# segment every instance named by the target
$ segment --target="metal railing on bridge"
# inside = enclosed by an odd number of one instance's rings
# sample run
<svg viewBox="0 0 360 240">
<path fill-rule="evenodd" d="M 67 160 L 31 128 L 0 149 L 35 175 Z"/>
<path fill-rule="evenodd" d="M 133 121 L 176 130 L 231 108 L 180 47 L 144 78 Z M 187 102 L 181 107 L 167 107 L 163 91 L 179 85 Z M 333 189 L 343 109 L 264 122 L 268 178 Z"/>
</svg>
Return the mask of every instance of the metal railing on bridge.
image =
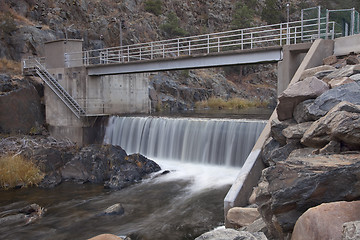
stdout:
<svg viewBox="0 0 360 240">
<path fill-rule="evenodd" d="M 205 54 L 220 53 L 228 51 L 251 49 L 262 47 L 287 45 L 305 42 L 311 42 L 319 38 L 329 38 L 334 39 L 342 34 L 335 31 L 336 27 L 336 22 L 327 22 L 325 16 L 311 19 L 304 19 L 300 21 L 291 22 L 262 26 L 222 32 L 158 41 L 128 45 L 120 47 L 116 47 L 65 54 L 66 67 L 73 67 L 80 63 L 86 66 L 100 64 L 123 63 L 136 61 L 140 61 L 188 56 L 192 56 L 200 54 Z M 328 28 L 328 32 L 323 30 Z M 78 56 L 82 56 L 80 60 Z"/>
</svg>

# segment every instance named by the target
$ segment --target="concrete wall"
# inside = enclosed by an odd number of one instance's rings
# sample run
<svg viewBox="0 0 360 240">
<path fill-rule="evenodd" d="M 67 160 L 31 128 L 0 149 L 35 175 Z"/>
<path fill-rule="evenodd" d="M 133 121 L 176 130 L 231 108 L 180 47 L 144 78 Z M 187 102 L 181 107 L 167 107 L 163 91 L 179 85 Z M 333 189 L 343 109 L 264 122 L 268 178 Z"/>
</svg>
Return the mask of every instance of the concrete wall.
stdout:
<svg viewBox="0 0 360 240">
<path fill-rule="evenodd" d="M 68 66 L 65 66 L 65 58 L 64 54 L 66 53 L 77 52 L 81 52 L 82 50 L 82 40 L 72 39 L 66 40 L 62 39 L 62 40 L 51 41 L 45 43 L 45 51 L 46 67 L 47 69 L 58 68 L 63 68 Z M 70 61 L 73 65 L 70 66 L 81 66 L 82 64 L 82 54 L 78 54 L 76 55 L 72 55 L 73 61 Z M 74 60 L 74 59 L 78 59 L 79 60 Z M 70 60 L 72 59 L 67 59 Z"/>
<path fill-rule="evenodd" d="M 150 113 L 150 101 L 148 91 L 148 82 L 149 74 L 145 73 L 99 76 L 88 76 L 86 67 L 73 67 L 71 68 L 53 68 L 47 70 L 52 74 L 69 94 L 75 99 L 86 112 L 88 117 L 77 118 L 51 89 L 46 86 L 45 91 L 46 119 L 51 135 L 58 138 L 67 138 L 81 145 L 91 142 L 94 137 L 94 133 L 92 133 L 91 129 L 98 116 L 105 115 L 112 115 L 130 113 Z"/>
<path fill-rule="evenodd" d="M 337 56 L 346 55 L 352 52 L 355 53 L 360 53 L 360 34 L 355 35 L 346 37 L 344 37 L 335 39 L 334 54 L 335 55 Z"/>
<path fill-rule="evenodd" d="M 149 87 L 149 73 L 138 73 L 136 74 L 104 75 L 102 76 L 90 76 L 87 81 L 87 98 L 90 102 L 92 99 L 95 103 L 91 105 L 95 107 L 94 109 L 89 109 L 90 113 L 97 113 L 96 104 L 97 99 L 102 99 L 104 104 L 103 113 L 106 114 L 140 113 L 150 113 Z"/>
</svg>

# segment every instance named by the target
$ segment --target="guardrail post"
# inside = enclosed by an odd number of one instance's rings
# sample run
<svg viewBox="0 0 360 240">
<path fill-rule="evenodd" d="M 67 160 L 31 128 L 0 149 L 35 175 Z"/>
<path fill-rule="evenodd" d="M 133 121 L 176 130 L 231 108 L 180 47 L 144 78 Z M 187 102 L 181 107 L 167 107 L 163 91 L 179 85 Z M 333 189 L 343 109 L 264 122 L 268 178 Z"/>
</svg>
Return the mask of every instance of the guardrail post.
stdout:
<svg viewBox="0 0 360 240">
<path fill-rule="evenodd" d="M 153 42 L 151 42 L 151 59 L 153 59 Z"/>
<path fill-rule="evenodd" d="M 140 45 L 139 52 L 139 57 L 141 61 L 142 59 L 142 47 Z"/>
<path fill-rule="evenodd" d="M 351 11 L 351 35 L 354 35 L 355 25 L 355 8 L 352 8 Z"/>
<path fill-rule="evenodd" d="M 130 62 L 130 48 L 128 44 L 127 48 L 128 62 Z"/>
<path fill-rule="evenodd" d="M 250 36 L 251 42 L 250 46 L 251 44 L 251 49 L 253 49 L 253 34 L 251 31 Z"/>
<path fill-rule="evenodd" d="M 188 54 L 191 55 L 191 41 L 189 39 L 188 43 L 189 42 Z"/>
<path fill-rule="evenodd" d="M 218 37 L 218 52 L 220 52 L 220 37 Z"/>
<path fill-rule="evenodd" d="M 180 41 L 178 37 L 177 42 L 177 54 L 179 58 L 180 55 Z"/>
<path fill-rule="evenodd" d="M 279 45 L 282 46 L 282 23 L 280 23 L 280 35 L 279 33 L 280 37 L 280 41 Z"/>
<path fill-rule="evenodd" d="M 329 11 L 330 10 L 326 9 L 326 30 L 325 39 L 328 39 L 328 36 L 329 32 L 328 34 L 329 22 Z"/>
<path fill-rule="evenodd" d="M 210 51 L 210 36 L 208 33 L 207 38 L 207 52 L 209 55 Z"/>
<path fill-rule="evenodd" d="M 303 41 L 303 29 L 304 21 L 303 23 L 304 19 L 304 17 L 303 8 L 301 11 L 301 41 Z"/>
<path fill-rule="evenodd" d="M 321 6 L 318 6 L 318 39 L 320 39 L 321 35 Z"/>
<path fill-rule="evenodd" d="M 163 58 L 165 58 L 165 47 L 163 43 L 162 47 L 163 51 Z"/>
<path fill-rule="evenodd" d="M 334 40 L 335 36 L 335 22 L 333 22 L 332 25 L 333 25 L 332 30 L 332 40 Z"/>
<path fill-rule="evenodd" d="M 289 25 L 290 24 L 286 23 L 286 44 L 289 45 L 290 43 L 290 36 L 289 33 L 290 35 L 289 30 Z"/>
<path fill-rule="evenodd" d="M 244 36 L 243 29 L 241 31 L 241 50 L 245 49 L 244 48 L 244 47 L 243 44 L 244 46 L 244 42 L 243 39 L 244 41 Z"/>
</svg>

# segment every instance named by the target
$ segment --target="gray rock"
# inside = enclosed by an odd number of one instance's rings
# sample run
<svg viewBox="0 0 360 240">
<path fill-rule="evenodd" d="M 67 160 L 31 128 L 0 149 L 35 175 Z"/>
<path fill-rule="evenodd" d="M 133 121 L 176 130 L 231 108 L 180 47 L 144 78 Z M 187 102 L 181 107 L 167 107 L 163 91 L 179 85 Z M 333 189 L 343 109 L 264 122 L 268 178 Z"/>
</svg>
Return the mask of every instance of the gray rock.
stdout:
<svg viewBox="0 0 360 240">
<path fill-rule="evenodd" d="M 124 214 L 125 211 L 124 208 L 121 203 L 116 203 L 118 204 L 115 204 L 109 207 L 103 211 L 102 215 L 120 215 Z"/>
<path fill-rule="evenodd" d="M 351 56 L 347 57 L 346 62 L 346 64 L 351 65 L 355 65 L 360 63 L 359 58 L 357 56 L 349 55 Z"/>
<path fill-rule="evenodd" d="M 327 76 L 335 70 L 323 70 L 325 71 L 320 71 L 315 73 L 314 76 L 318 78 L 318 79 L 322 79 Z"/>
<path fill-rule="evenodd" d="M 286 120 L 292 118 L 294 109 L 299 103 L 305 100 L 315 98 L 319 96 L 323 93 L 329 89 L 328 85 L 324 82 L 320 80 L 315 77 L 309 77 L 301 81 L 289 86 L 279 97 L 279 102 L 277 108 L 278 119 L 281 121 Z"/>
<path fill-rule="evenodd" d="M 288 139 L 301 139 L 306 130 L 311 126 L 313 122 L 302 122 L 304 123 L 295 124 L 297 125 L 292 125 L 286 128 L 282 131 L 283 135 Z"/>
<path fill-rule="evenodd" d="M 351 79 L 355 81 L 359 81 L 360 79 L 360 74 L 355 74 L 351 76 L 350 75 L 350 79 Z"/>
<path fill-rule="evenodd" d="M 266 224 L 262 218 L 260 218 L 256 220 L 251 224 L 240 229 L 242 231 L 247 231 L 253 233 L 259 232 L 263 232 L 266 235 L 268 231 L 267 230 Z"/>
<path fill-rule="evenodd" d="M 349 83 L 333 89 L 327 91 L 315 99 L 314 103 L 308 107 L 309 114 L 316 120 L 325 115 L 332 108 L 339 103 L 343 101 L 347 101 L 354 104 L 360 104 L 360 85 L 357 83 Z"/>
<path fill-rule="evenodd" d="M 309 77 L 312 77 L 316 75 L 317 74 L 322 75 L 324 75 L 320 73 L 326 73 L 326 75 L 327 75 L 336 70 L 336 68 L 332 66 L 328 65 L 322 65 L 320 66 L 308 69 L 305 70 L 302 74 L 300 78 L 300 82 L 301 81 Z"/>
<path fill-rule="evenodd" d="M 358 65 L 345 65 L 345 66 L 341 68 L 336 70 L 332 73 L 327 76 L 326 75 L 326 79 L 330 80 L 334 78 L 349 77 L 355 74 L 360 73 L 360 64 L 356 64 Z"/>
<path fill-rule="evenodd" d="M 341 143 L 337 141 L 331 140 L 328 144 L 319 150 L 319 153 L 322 154 L 336 153 L 340 153 L 341 149 Z"/>
<path fill-rule="evenodd" d="M 274 161 L 270 160 L 274 157 L 272 155 L 274 151 L 274 149 L 279 149 L 282 145 L 277 141 L 274 138 L 270 137 L 266 140 L 266 141 L 263 147 L 261 152 L 262 158 L 263 161 L 266 166 L 268 166 Z"/>
<path fill-rule="evenodd" d="M 295 108 L 293 113 L 293 117 L 297 123 L 299 123 L 311 121 L 316 120 L 316 117 L 311 114 L 310 115 L 309 109 L 315 100 L 313 99 L 308 99 L 298 104 Z"/>
<path fill-rule="evenodd" d="M 268 166 L 274 165 L 278 162 L 285 161 L 291 152 L 295 150 L 296 149 L 302 148 L 302 146 L 298 140 L 292 141 L 288 141 L 290 142 L 285 145 L 280 147 L 276 147 L 276 141 L 272 139 L 269 139 L 264 147 L 262 156 L 264 164 Z"/>
<path fill-rule="evenodd" d="M 360 173 L 360 167 L 359 154 L 355 153 L 324 155 L 309 155 L 307 149 L 306 152 L 297 157 L 292 154 L 285 161 L 263 170 L 261 179 L 258 186 L 259 189 L 256 201 L 259 206 L 259 211 L 274 239 L 283 239 L 291 233 L 298 218 L 308 209 L 325 202 L 340 201 L 349 201 L 359 199 L 360 195 L 360 190 L 357 179 Z"/>
<path fill-rule="evenodd" d="M 286 139 L 284 135 L 282 133 L 283 129 L 284 129 L 291 125 L 295 124 L 295 122 L 291 119 L 283 121 L 279 121 L 278 119 L 273 119 L 271 122 L 271 136 L 278 142 L 282 145 L 282 146 L 286 144 Z"/>
<path fill-rule="evenodd" d="M 323 117 L 313 123 L 310 127 L 304 134 L 303 138 L 301 139 L 301 143 L 307 146 L 312 147 L 322 148 L 332 140 L 340 141 L 353 149 L 360 149 L 360 106 L 352 104 L 348 102 L 341 102 L 332 109 Z"/>
<path fill-rule="evenodd" d="M 248 208 L 236 207 L 232 207 L 228 212 L 226 218 L 230 224 L 231 227 L 236 229 L 240 228 L 244 226 L 247 226 L 254 222 L 254 221 L 260 217 L 260 215 L 257 209 L 255 208 Z"/>
<path fill-rule="evenodd" d="M 232 229 L 215 229 L 215 230 L 205 233 L 195 239 L 196 240 L 241 240 L 267 240 L 266 236 L 262 233 L 252 233 L 243 231 L 239 231 Z"/>
<path fill-rule="evenodd" d="M 360 221 L 351 221 L 353 222 L 348 222 L 343 224 L 342 236 L 342 240 L 356 240 L 360 239 Z"/>
</svg>

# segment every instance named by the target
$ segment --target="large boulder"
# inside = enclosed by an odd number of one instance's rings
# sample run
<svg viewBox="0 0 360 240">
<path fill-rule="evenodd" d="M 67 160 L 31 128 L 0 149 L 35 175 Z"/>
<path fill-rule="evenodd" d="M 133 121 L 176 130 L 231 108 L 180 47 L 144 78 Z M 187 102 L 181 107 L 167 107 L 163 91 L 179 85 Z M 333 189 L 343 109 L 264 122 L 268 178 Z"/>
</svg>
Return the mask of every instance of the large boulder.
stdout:
<svg viewBox="0 0 360 240">
<path fill-rule="evenodd" d="M 286 138 L 288 143 L 290 141 L 288 140 L 293 140 L 297 139 L 300 141 L 304 134 L 312 124 L 314 122 L 305 122 L 293 125 L 292 125 L 286 128 L 282 131 L 283 134 Z"/>
<path fill-rule="evenodd" d="M 304 134 L 301 140 L 302 144 L 310 147 L 321 148 L 328 144 L 332 140 L 338 141 L 343 143 L 347 146 L 354 149 L 359 149 L 360 145 L 360 106 L 352 104 L 348 102 L 341 102 L 328 112 L 325 116 L 314 122 Z"/>
<path fill-rule="evenodd" d="M 44 114 L 39 94 L 35 87 L 29 82 L 23 79 L 12 79 L 2 76 L 0 83 L 0 133 L 22 133 L 26 134 L 38 132 L 39 128 L 41 130 L 44 123 Z"/>
<path fill-rule="evenodd" d="M 101 183 L 105 182 L 105 187 L 110 188 L 121 189 L 129 185 L 139 181 L 146 175 L 153 172 L 159 171 L 160 167 L 154 162 L 139 154 L 135 154 L 128 156 L 124 150 L 120 146 L 102 145 L 90 145 L 82 148 L 61 170 L 62 178 L 83 183 L 86 182 L 97 183 Z"/>
<path fill-rule="evenodd" d="M 256 203 L 259 205 L 258 209 L 268 228 L 272 236 L 276 239 L 283 239 L 290 235 L 297 220 L 306 210 L 322 203 L 334 201 L 348 201 L 360 199 L 360 190 L 358 184 L 360 173 L 360 165 L 359 154 L 355 153 L 351 154 L 316 155 L 309 153 L 308 149 L 294 151 L 296 154 L 291 153 L 289 157 L 284 162 L 279 162 L 275 165 L 263 170 L 262 176 L 257 189 Z"/>
<path fill-rule="evenodd" d="M 314 103 L 309 106 L 307 110 L 312 117 L 312 120 L 316 120 L 325 115 L 332 108 L 339 103 L 343 101 L 347 101 L 354 104 L 360 104 L 360 83 L 354 82 L 356 83 L 351 83 L 343 85 L 327 91 L 320 96 L 315 99 Z"/>
<path fill-rule="evenodd" d="M 239 231 L 232 229 L 215 229 L 215 230 L 205 233 L 195 239 L 196 240 L 239 240 L 237 239 L 246 240 L 267 240 L 266 236 L 262 233 L 261 232 L 257 233 L 252 233 L 243 231 Z"/>
<path fill-rule="evenodd" d="M 87 240 L 123 240 L 123 238 L 117 236 L 112 234 L 103 234 L 96 236 L 89 239 Z"/>
<path fill-rule="evenodd" d="M 283 121 L 280 121 L 276 118 L 271 121 L 271 136 L 278 142 L 282 145 L 282 146 L 286 144 L 286 138 L 283 134 L 282 132 L 283 130 L 291 125 L 293 125 L 296 123 L 291 119 Z"/>
<path fill-rule="evenodd" d="M 232 227 L 237 229 L 251 224 L 257 219 L 261 216 L 260 215 L 257 209 L 258 208 L 250 208 L 234 207 L 229 210 L 227 214 L 226 218 L 231 225 Z"/>
<path fill-rule="evenodd" d="M 285 161 L 291 152 L 295 150 L 304 147 L 300 144 L 300 140 L 292 140 L 283 146 L 282 146 L 275 140 L 271 137 L 267 139 L 262 150 L 262 159 L 265 165 L 268 166 L 276 164 L 278 162 Z"/>
<path fill-rule="evenodd" d="M 324 82 L 315 77 L 309 77 L 301 81 L 296 83 L 289 86 L 279 97 L 279 102 L 277 108 L 278 119 L 281 121 L 289 119 L 293 117 L 293 112 L 295 107 L 301 102 L 305 100 L 310 99 L 316 98 L 329 89 L 328 85 Z"/>
<path fill-rule="evenodd" d="M 328 65 L 323 65 L 308 69 L 307 69 L 301 74 L 300 81 L 301 81 L 309 77 L 316 76 L 316 75 L 320 76 L 327 75 L 335 71 L 336 69 L 335 67 Z"/>
<path fill-rule="evenodd" d="M 360 201 L 348 202 L 343 201 L 337 202 L 325 203 L 315 207 L 308 209 L 304 214 L 300 216 L 295 225 L 294 230 L 292 234 L 292 240 L 307 240 L 318 239 L 337 240 L 342 238 L 343 224 L 351 221 L 360 220 Z"/>
</svg>

